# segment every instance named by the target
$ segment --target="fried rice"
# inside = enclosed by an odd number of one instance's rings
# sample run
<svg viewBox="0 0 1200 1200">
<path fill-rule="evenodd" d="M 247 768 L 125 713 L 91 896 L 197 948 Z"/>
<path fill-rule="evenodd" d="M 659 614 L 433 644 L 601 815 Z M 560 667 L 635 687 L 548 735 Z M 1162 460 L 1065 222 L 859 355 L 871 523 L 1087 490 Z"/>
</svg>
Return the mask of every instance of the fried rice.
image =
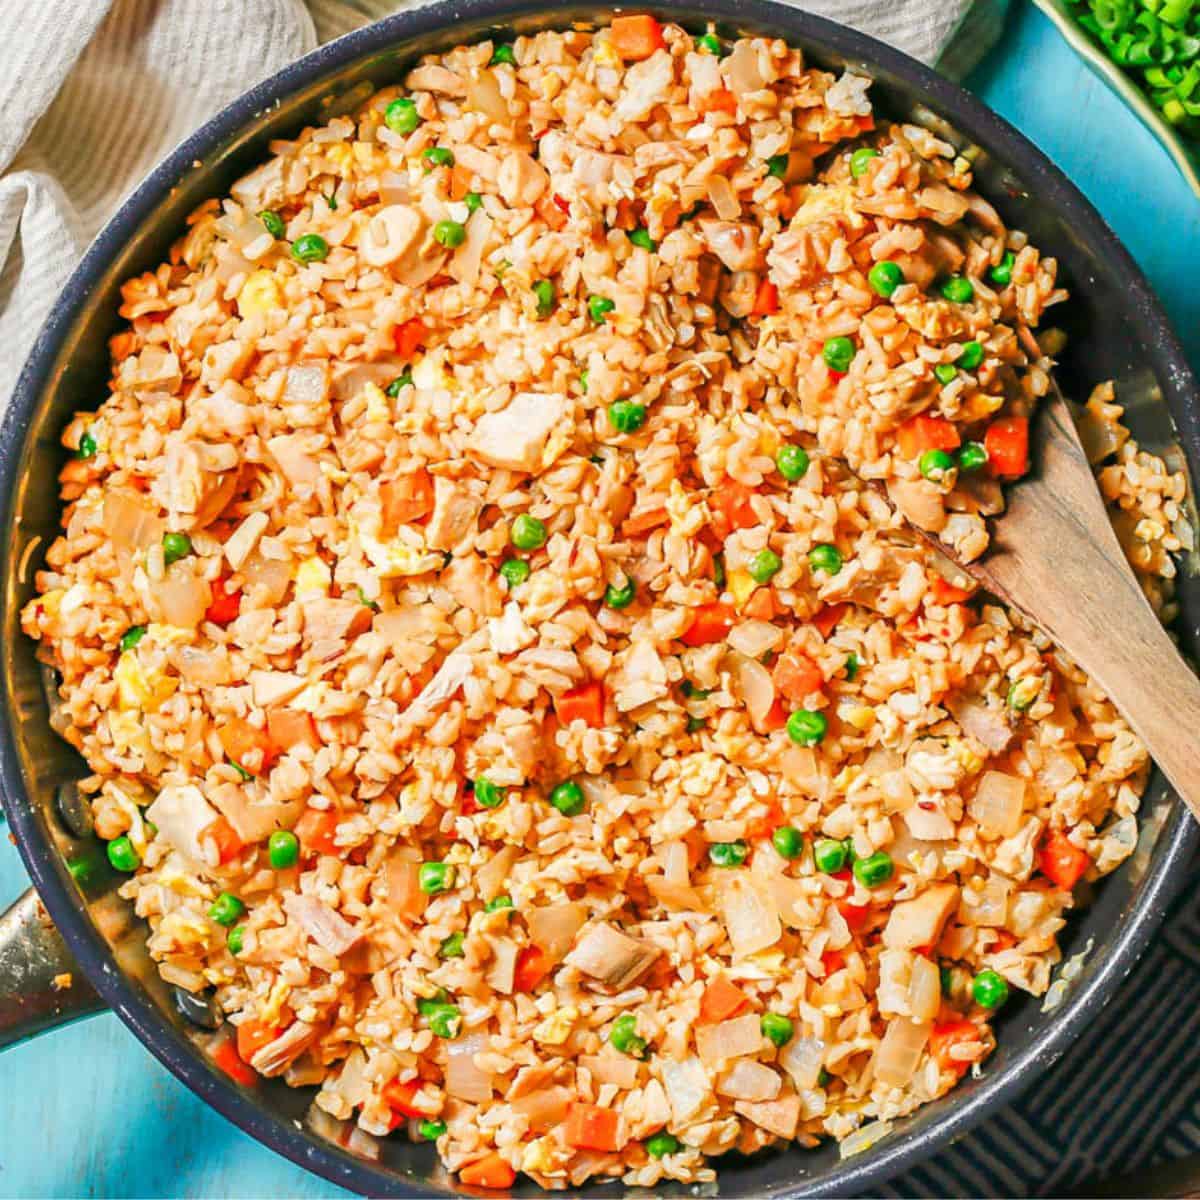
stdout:
<svg viewBox="0 0 1200 1200">
<path fill-rule="evenodd" d="M 61 679 L 56 724 L 90 764 L 83 789 L 166 982 L 213 999 L 229 1023 L 212 1052 L 241 1083 L 272 1075 L 315 1090 L 316 1108 L 372 1134 L 428 1138 L 464 1184 L 507 1186 L 519 1170 L 550 1189 L 617 1175 L 633 1186 L 712 1179 L 711 1155 L 831 1137 L 859 1146 L 984 1062 L 1008 990 L 1045 993 L 1076 884 L 1112 871 L 1133 851 L 1148 755 L 1103 694 L 1039 634 L 973 587 L 904 521 L 940 534 L 966 559 L 983 552 L 1004 481 L 1025 470 L 1024 422 L 1048 385 L 1057 332 L 1032 333 L 1059 291 L 1054 266 L 971 190 L 970 163 L 929 130 L 874 117 L 866 78 L 814 69 L 781 40 L 719 41 L 632 16 L 605 28 L 458 47 L 292 142 L 194 216 L 165 264 L 125 284 L 109 398 L 65 429 L 64 533 L 49 550 L 22 624 Z M 1172 552 L 1190 547 L 1182 477 L 1129 441 L 1109 387 L 1080 416 L 1129 558 L 1163 618 L 1171 617 Z"/>
</svg>

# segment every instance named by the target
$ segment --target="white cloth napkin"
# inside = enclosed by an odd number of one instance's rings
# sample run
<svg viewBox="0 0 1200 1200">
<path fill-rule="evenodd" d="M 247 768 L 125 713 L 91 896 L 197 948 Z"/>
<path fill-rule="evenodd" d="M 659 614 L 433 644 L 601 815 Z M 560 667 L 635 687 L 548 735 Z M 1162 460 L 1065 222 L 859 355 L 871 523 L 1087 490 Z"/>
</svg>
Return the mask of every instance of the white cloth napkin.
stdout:
<svg viewBox="0 0 1200 1200">
<path fill-rule="evenodd" d="M 413 7 L 411 0 L 26 0 L 0 43 L 0 410 L 6 402 L 24 359 L 63 284 L 87 245 L 129 190 L 180 140 L 239 93 L 317 45 L 403 7 Z M 799 6 L 861 29 L 951 73 L 962 75 L 999 35 L 1007 0 L 808 0 Z"/>
</svg>

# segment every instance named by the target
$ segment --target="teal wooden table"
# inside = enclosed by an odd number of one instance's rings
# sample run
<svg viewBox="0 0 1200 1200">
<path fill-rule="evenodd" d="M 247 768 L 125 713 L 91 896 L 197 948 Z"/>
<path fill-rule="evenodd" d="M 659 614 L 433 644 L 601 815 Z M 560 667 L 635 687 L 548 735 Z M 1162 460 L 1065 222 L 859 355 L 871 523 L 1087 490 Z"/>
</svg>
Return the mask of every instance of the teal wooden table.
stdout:
<svg viewBox="0 0 1200 1200">
<path fill-rule="evenodd" d="M 195 1098 L 159 1065 L 114 1017 L 103 1015 L 11 1050 L 0 1061 L 0 1196 L 195 1197 L 329 1197 L 347 1195 L 256 1144 Z M 1076 181 L 1109 221 L 1150 277 L 1195 362 L 1200 365 L 1200 207 L 1159 146 L 1070 52 L 1043 16 L 1019 0 L 1005 40 L 969 82 L 972 89 L 1031 138 Z M 14 898 L 28 883 L 14 848 L 0 841 L 0 903 Z"/>
</svg>

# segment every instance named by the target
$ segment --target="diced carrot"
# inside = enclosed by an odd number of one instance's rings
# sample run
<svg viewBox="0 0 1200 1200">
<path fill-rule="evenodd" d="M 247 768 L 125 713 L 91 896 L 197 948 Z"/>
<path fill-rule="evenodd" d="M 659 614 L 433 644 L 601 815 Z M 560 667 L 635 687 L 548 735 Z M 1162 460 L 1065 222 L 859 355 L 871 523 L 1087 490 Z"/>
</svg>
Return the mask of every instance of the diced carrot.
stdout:
<svg viewBox="0 0 1200 1200">
<path fill-rule="evenodd" d="M 214 624 L 227 625 L 237 618 L 240 612 L 241 589 L 230 589 L 226 577 L 220 577 L 211 586 L 212 598 L 205 615 L 206 619 Z"/>
<path fill-rule="evenodd" d="M 640 61 L 650 57 L 665 44 L 661 25 L 654 17 L 647 14 L 613 17 L 610 27 L 610 38 L 612 46 L 623 60 Z"/>
<path fill-rule="evenodd" d="M 395 479 L 389 479 L 378 486 L 381 506 L 380 519 L 382 531 L 389 536 L 393 535 L 399 526 L 418 520 L 432 512 L 434 505 L 434 487 L 430 476 L 423 468 Z"/>
<path fill-rule="evenodd" d="M 766 715 L 762 720 L 760 732 L 770 733 L 786 727 L 787 720 L 789 715 L 780 698 L 776 697 Z"/>
<path fill-rule="evenodd" d="M 276 708 L 267 712 L 267 730 L 270 740 L 280 754 L 296 745 L 305 744 L 315 750 L 320 748 L 322 744 L 316 730 L 315 723 L 311 714 L 288 708 Z"/>
<path fill-rule="evenodd" d="M 763 816 L 755 818 L 747 823 L 745 830 L 745 837 L 749 840 L 759 840 L 769 837 L 777 827 L 783 824 L 783 815 L 781 807 L 776 799 L 769 802 L 767 812 Z"/>
<path fill-rule="evenodd" d="M 994 953 L 1008 949 L 1015 945 L 1018 940 L 1015 935 L 1006 930 L 1001 929 L 999 930 L 994 930 L 995 938 L 988 950 Z"/>
<path fill-rule="evenodd" d="M 952 1070 L 961 1076 L 969 1067 L 970 1063 L 953 1058 L 950 1052 L 957 1045 L 975 1042 L 981 1039 L 980 1029 L 969 1020 L 961 1019 L 934 1024 L 930 1034 L 929 1047 L 931 1055 L 941 1070 Z"/>
<path fill-rule="evenodd" d="M 397 326 L 393 333 L 394 345 L 399 356 L 407 361 L 423 343 L 428 333 L 426 326 L 420 318 L 413 318 Z"/>
<path fill-rule="evenodd" d="M 698 1020 L 707 1024 L 717 1023 L 733 1017 L 745 1009 L 750 1003 L 749 997 L 739 988 L 723 975 L 717 975 L 707 986 L 701 1000 Z"/>
<path fill-rule="evenodd" d="M 623 1144 L 620 1134 L 620 1116 L 615 1110 L 581 1102 L 572 1102 L 569 1108 L 565 1130 L 565 1141 L 573 1148 L 615 1153 Z"/>
<path fill-rule="evenodd" d="M 301 816 L 294 827 L 294 832 L 304 848 L 311 852 L 335 856 L 338 852 L 334 840 L 336 828 L 340 818 L 337 811 L 308 808 Z"/>
<path fill-rule="evenodd" d="M 570 200 L 555 192 L 552 197 L 553 204 L 563 213 L 569 215 L 570 209 Z"/>
<path fill-rule="evenodd" d="M 583 720 L 589 727 L 600 728 L 604 726 L 605 698 L 605 690 L 603 684 L 598 681 L 590 681 L 561 694 L 555 701 L 555 710 L 560 722 L 565 725 L 577 720 Z"/>
<path fill-rule="evenodd" d="M 846 602 L 837 604 L 826 604 L 811 618 L 811 622 L 818 630 L 824 638 L 828 638 L 833 630 L 839 623 L 850 607 Z"/>
<path fill-rule="evenodd" d="M 421 1080 L 415 1079 L 401 1083 L 395 1079 L 383 1087 L 382 1098 L 389 1107 L 406 1117 L 416 1119 L 426 1118 L 431 1114 L 417 1107 L 412 1103 L 421 1086 Z"/>
<path fill-rule="evenodd" d="M 235 1041 L 230 1038 L 221 1042 L 212 1053 L 214 1064 L 236 1082 L 244 1086 L 251 1086 L 257 1082 L 258 1074 L 242 1060 L 238 1053 Z"/>
<path fill-rule="evenodd" d="M 561 231 L 568 223 L 569 206 L 565 209 L 557 203 L 561 198 L 557 196 L 550 198 L 543 194 L 535 204 L 535 211 L 550 228 L 555 231 Z"/>
<path fill-rule="evenodd" d="M 736 614 L 730 605 L 722 602 L 716 602 L 696 608 L 692 622 L 680 639 L 689 647 L 696 647 L 723 641 L 736 620 Z"/>
<path fill-rule="evenodd" d="M 875 127 L 875 120 L 872 114 L 868 114 L 856 117 L 854 122 L 861 131 L 872 131 Z"/>
<path fill-rule="evenodd" d="M 837 902 L 837 907 L 852 933 L 860 932 L 867 922 L 870 914 L 870 906 L 855 904 L 846 900 Z"/>
<path fill-rule="evenodd" d="M 461 1183 L 467 1186 L 491 1189 L 506 1189 L 512 1186 L 516 1178 L 516 1171 L 499 1152 L 493 1152 L 485 1157 L 468 1164 L 460 1169 L 459 1176 Z"/>
<path fill-rule="evenodd" d="M 715 112 L 724 112 L 732 115 L 736 115 L 738 107 L 736 96 L 729 89 L 719 88 L 708 93 L 699 100 L 697 107 L 699 115 L 705 115 Z"/>
<path fill-rule="evenodd" d="M 776 661 L 772 675 L 773 682 L 778 693 L 794 703 L 799 703 L 824 687 L 825 678 L 820 669 L 806 654 L 795 650 L 788 650 Z"/>
<path fill-rule="evenodd" d="M 452 167 L 450 174 L 450 184 L 449 191 L 451 200 L 462 200 L 471 189 L 472 172 L 461 164 L 457 163 Z"/>
<path fill-rule="evenodd" d="M 266 730 L 260 729 L 241 718 L 231 717 L 218 729 L 218 738 L 228 758 L 250 773 L 256 775 L 268 772 L 280 754 Z"/>
<path fill-rule="evenodd" d="M 897 438 L 900 451 L 905 458 L 914 459 L 924 452 L 931 449 L 952 450 L 960 446 L 960 436 L 950 421 L 945 418 L 921 414 L 904 423 L 897 431 Z"/>
<path fill-rule="evenodd" d="M 532 992 L 551 970 L 551 964 L 543 951 L 538 946 L 528 945 L 519 952 L 514 969 L 514 990 L 518 992 Z"/>
<path fill-rule="evenodd" d="M 622 534 L 627 537 L 636 537 L 668 522 L 670 517 L 665 508 L 657 508 L 631 516 L 622 523 L 621 530 Z"/>
<path fill-rule="evenodd" d="M 992 475 L 1002 479 L 1015 479 L 1025 474 L 1029 467 L 1028 443 L 1029 439 L 1028 417 L 1006 417 L 993 422 L 985 432 L 984 443 Z"/>
<path fill-rule="evenodd" d="M 613 223 L 616 228 L 627 232 L 637 228 L 639 223 L 636 209 L 633 200 L 627 197 L 620 197 L 617 202 L 615 219 Z"/>
<path fill-rule="evenodd" d="M 224 865 L 236 858 L 244 848 L 244 844 L 228 821 L 224 816 L 219 816 L 202 831 L 201 840 L 215 842 L 219 864 Z"/>
<path fill-rule="evenodd" d="M 741 609 L 744 616 L 758 620 L 771 621 L 775 615 L 774 593 L 770 587 L 759 587 L 745 603 Z"/>
<path fill-rule="evenodd" d="M 739 482 L 729 481 L 709 495 L 709 506 L 717 516 L 717 523 L 726 533 L 730 530 L 750 528 L 759 524 L 759 518 L 751 502 L 751 498 L 755 495 L 755 490 Z"/>
<path fill-rule="evenodd" d="M 283 1030 L 280 1026 L 268 1025 L 256 1019 L 247 1019 L 237 1026 L 237 1052 L 244 1062 L 249 1063 L 257 1051 L 277 1038 Z"/>
<path fill-rule="evenodd" d="M 826 950 L 821 957 L 821 961 L 826 977 L 844 968 L 845 966 L 845 958 L 841 951 L 837 950 Z"/>
<path fill-rule="evenodd" d="M 1060 888 L 1069 891 L 1073 889 L 1091 865 L 1090 857 L 1086 852 L 1073 844 L 1065 834 L 1059 831 L 1051 831 L 1044 839 L 1037 853 L 1037 869 Z"/>
<path fill-rule="evenodd" d="M 972 589 L 956 587 L 934 572 L 929 588 L 929 594 L 935 602 L 943 606 L 965 602 L 972 595 Z"/>
<path fill-rule="evenodd" d="M 752 312 L 753 316 L 769 316 L 779 311 L 779 296 L 777 286 L 765 277 L 759 284 Z"/>
</svg>

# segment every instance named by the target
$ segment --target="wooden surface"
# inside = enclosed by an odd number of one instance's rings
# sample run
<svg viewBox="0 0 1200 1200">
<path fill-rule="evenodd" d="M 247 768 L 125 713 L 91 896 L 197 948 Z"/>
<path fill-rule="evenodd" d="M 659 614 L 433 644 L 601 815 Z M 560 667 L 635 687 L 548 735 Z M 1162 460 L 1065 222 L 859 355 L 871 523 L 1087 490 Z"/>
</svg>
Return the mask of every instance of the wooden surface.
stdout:
<svg viewBox="0 0 1200 1200">
<path fill-rule="evenodd" d="M 6 1052 L 3 1058 L 0 1092 L 0 1196 L 78 1197 L 330 1197 L 346 1195 L 252 1142 L 197 1100 L 150 1057 L 115 1018 L 103 1015 Z M 1048 22 L 1024 0 L 1018 0 L 1006 38 L 970 82 L 975 91 L 1022 130 L 1071 175 L 1103 213 L 1149 275 L 1187 343 L 1193 362 L 1200 364 L 1200 292 L 1195 273 L 1200 263 L 1200 209 L 1162 150 L 1063 44 Z M 13 847 L 0 840 L 0 905 L 7 905 L 26 884 Z"/>
</svg>

